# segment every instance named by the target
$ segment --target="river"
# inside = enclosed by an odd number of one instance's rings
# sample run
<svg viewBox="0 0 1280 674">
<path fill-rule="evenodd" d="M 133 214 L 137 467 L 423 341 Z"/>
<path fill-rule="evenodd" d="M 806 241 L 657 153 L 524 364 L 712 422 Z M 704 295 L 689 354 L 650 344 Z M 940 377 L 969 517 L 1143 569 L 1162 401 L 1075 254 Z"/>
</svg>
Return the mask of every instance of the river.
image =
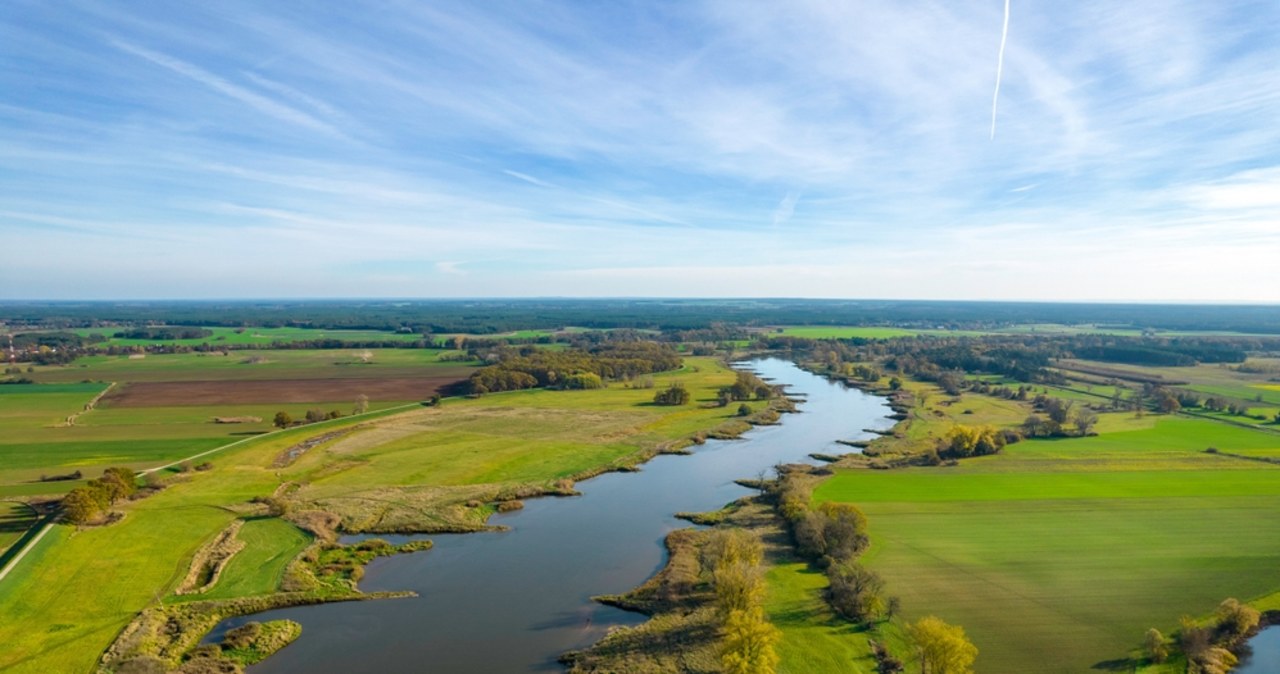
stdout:
<svg viewBox="0 0 1280 674">
<path fill-rule="evenodd" d="M 579 483 L 580 497 L 531 499 L 522 511 L 496 516 L 490 522 L 510 526 L 510 531 L 426 536 L 436 543 L 431 550 L 375 560 L 367 569 L 361 590 L 413 590 L 417 598 L 328 604 L 279 610 L 226 621 L 217 632 L 245 622 L 288 618 L 303 624 L 303 634 L 295 643 L 250 670 L 251 674 L 354 672 L 446 672 L 452 674 L 563 671 L 556 658 L 565 651 L 586 647 L 601 638 L 610 626 L 638 624 L 647 618 L 590 601 L 593 595 L 622 593 L 644 582 L 665 563 L 664 535 L 689 524 L 672 517 L 678 511 L 712 511 L 750 492 L 732 480 L 756 477 L 779 463 L 810 461 L 809 452 L 847 453 L 850 449 L 833 441 L 872 438 L 865 428 L 887 429 L 893 425 L 886 400 L 823 379 L 780 359 L 749 362 L 761 377 L 788 386 L 788 393 L 804 397 L 799 414 L 785 414 L 780 425 L 756 428 L 737 441 L 709 441 L 687 456 L 658 456 L 636 473 L 610 473 Z M 397 543 L 409 537 L 383 536 Z"/>
<path fill-rule="evenodd" d="M 1232 671 L 1232 674 L 1275 674 L 1280 671 L 1280 624 L 1263 629 L 1249 641 L 1249 654 L 1241 660 L 1240 666 Z"/>
</svg>

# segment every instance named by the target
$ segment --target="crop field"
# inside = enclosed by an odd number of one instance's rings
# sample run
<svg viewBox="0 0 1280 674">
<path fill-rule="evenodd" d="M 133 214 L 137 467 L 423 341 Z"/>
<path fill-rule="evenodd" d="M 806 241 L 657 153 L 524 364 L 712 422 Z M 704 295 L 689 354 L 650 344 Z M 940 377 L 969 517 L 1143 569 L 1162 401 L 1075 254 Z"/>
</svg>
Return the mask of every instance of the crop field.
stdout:
<svg viewBox="0 0 1280 674">
<path fill-rule="evenodd" d="M 86 356 L 67 366 L 37 366 L 31 374 L 23 375 L 41 383 L 73 383 L 85 381 L 118 381 L 122 382 L 305 379 L 406 377 L 421 375 L 429 368 L 464 368 L 466 364 L 441 360 L 458 356 L 458 351 L 421 349 L 330 349 L 326 350 L 267 350 L 147 355 L 143 357 L 117 356 Z"/>
<path fill-rule="evenodd" d="M 350 414 L 359 395 L 368 395 L 370 411 L 426 400 L 442 385 L 467 377 L 470 365 L 439 360 L 446 351 L 414 349 L 306 351 L 294 350 L 239 352 L 226 356 L 187 353 L 151 355 L 144 358 L 96 356 L 79 359 L 72 366 L 43 366 L 26 375 L 40 384 L 0 385 L 0 498 L 61 494 L 96 476 L 107 466 L 120 465 L 139 469 L 171 462 L 205 450 L 273 430 L 272 419 L 281 410 L 300 420 L 310 408 Z M 107 382 L 117 383 L 91 412 L 84 406 L 108 388 Z M 81 480 L 43 481 L 42 477 L 67 475 L 81 471 Z M 77 415 L 73 426 L 66 425 L 70 416 Z"/>
<path fill-rule="evenodd" d="M 613 461 L 623 461 L 665 442 L 718 426 L 729 412 L 722 408 L 652 406 L 653 390 L 616 386 L 592 391 L 520 391 L 468 400 L 448 399 L 443 406 L 393 414 L 375 425 L 308 452 L 287 468 L 272 466 L 273 458 L 301 439 L 344 426 L 368 423 L 378 415 L 341 419 L 272 434 L 209 457 L 214 469 L 185 474 L 179 483 L 151 497 L 121 506 L 128 516 L 111 526 L 77 531 L 64 525 L 56 527 L 0 587 L 0 670 L 19 672 L 88 671 L 122 627 L 144 606 L 173 590 L 195 551 L 238 516 L 227 507 L 273 493 L 285 481 L 313 481 L 300 497 L 358 497 L 377 488 L 392 496 L 426 491 L 456 500 L 498 485 L 541 484 Z M 300 533 L 281 522 L 249 521 L 241 532 L 241 539 L 268 539 L 270 545 L 230 564 L 212 591 L 219 596 L 261 592 L 272 586 L 284 561 L 305 542 Z M 733 382 L 733 374 L 711 358 L 688 358 L 683 370 L 654 377 L 659 387 L 676 380 L 688 387 L 697 401 L 713 400 L 719 387 Z M 408 437 L 435 429 L 436 436 Z M 532 441 L 540 451 L 526 450 Z"/>
<path fill-rule="evenodd" d="M 1280 521 L 1273 516 L 1280 506 L 1280 467 L 1205 453 L 1210 443 L 1225 451 L 1280 452 L 1280 437 L 1187 418 L 1127 419 L 1118 414 L 1118 427 L 1097 437 L 1028 441 L 1010 447 L 1001 455 L 966 461 L 956 468 L 841 472 L 818 488 L 814 499 L 854 502 L 869 515 L 873 545 L 863 560 L 887 579 L 890 593 L 901 596 L 906 619 L 932 614 L 964 627 L 980 651 L 977 667 L 982 672 L 1083 672 L 1102 662 L 1125 657 L 1149 626 L 1170 632 L 1182 614 L 1203 615 L 1228 596 L 1249 600 L 1280 589 Z"/>
<path fill-rule="evenodd" d="M 49 386 L 9 385 L 0 385 L 0 430 L 8 434 L 24 427 L 50 425 L 64 422 L 66 417 L 82 410 L 84 405 L 108 387 L 104 384 L 92 383 Z"/>
<path fill-rule="evenodd" d="M 1165 330 L 1145 331 L 1137 327 L 1108 326 L 1089 324 L 1028 323 L 978 330 L 925 328 L 915 329 L 880 326 L 785 326 L 779 334 L 816 339 L 848 339 L 852 338 L 885 339 L 896 337 L 920 335 L 948 336 L 1015 335 L 1065 336 L 1091 334 L 1130 337 L 1137 337 L 1147 334 L 1164 337 L 1209 336 L 1247 336 L 1272 337 L 1276 335 L 1211 331 L 1179 331 Z"/>
<path fill-rule="evenodd" d="M 0 501 L 0 558 L 4 557 L 4 552 L 24 534 L 37 520 L 36 513 L 29 507 L 22 503 L 7 501 Z"/>
<path fill-rule="evenodd" d="M 357 342 L 384 341 L 398 341 L 411 342 L 421 339 L 421 335 L 371 330 L 332 330 L 286 327 L 267 328 L 263 327 L 237 328 L 219 327 L 208 327 L 212 335 L 200 338 L 165 340 L 114 337 L 115 333 L 128 332 L 129 328 L 89 328 L 72 331 L 82 336 L 101 335 L 107 337 L 106 344 L 125 346 L 146 346 L 156 344 L 197 346 L 201 344 L 220 345 L 242 345 L 246 344 L 267 345 L 277 342 L 305 341 L 323 339 Z M 180 329 L 185 326 L 169 326 Z"/>
<path fill-rule="evenodd" d="M 848 339 L 852 338 L 883 339 L 919 335 L 922 331 L 888 327 L 862 326 L 789 326 L 783 328 L 780 334 L 788 336 L 816 339 Z"/>
<path fill-rule="evenodd" d="M 465 371 L 460 370 L 450 374 L 412 378 L 373 378 L 289 379 L 236 381 L 139 382 L 123 385 L 110 392 L 102 401 L 103 407 L 205 406 L 220 405 L 278 403 L 306 403 L 332 401 L 353 401 L 362 394 L 373 400 L 425 400 L 441 387 L 465 377 Z"/>
<path fill-rule="evenodd" d="M 1089 361 L 1075 361 L 1082 365 L 1130 372 L 1141 375 L 1157 375 L 1169 380 L 1191 382 L 1181 387 L 1197 391 L 1209 395 L 1215 395 L 1245 401 L 1252 401 L 1261 396 L 1260 406 L 1280 408 L 1280 390 L 1269 380 L 1277 374 L 1253 374 L 1218 365 L 1207 364 L 1185 367 L 1146 367 Z"/>
</svg>

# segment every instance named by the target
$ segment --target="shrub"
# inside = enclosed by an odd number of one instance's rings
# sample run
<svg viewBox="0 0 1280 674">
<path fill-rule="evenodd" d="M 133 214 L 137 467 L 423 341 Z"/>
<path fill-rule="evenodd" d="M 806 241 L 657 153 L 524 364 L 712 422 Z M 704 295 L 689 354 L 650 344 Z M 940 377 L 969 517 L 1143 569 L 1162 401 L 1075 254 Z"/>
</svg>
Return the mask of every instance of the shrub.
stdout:
<svg viewBox="0 0 1280 674">
<path fill-rule="evenodd" d="M 1144 649 L 1151 660 L 1156 663 L 1164 663 L 1168 656 L 1168 649 L 1163 635 L 1155 628 L 1150 628 L 1144 636 Z"/>
<path fill-rule="evenodd" d="M 249 622 L 244 625 L 228 630 L 223 638 L 222 645 L 223 649 L 245 649 L 251 646 L 254 640 L 256 640 L 262 631 L 262 627 L 260 623 L 256 622 Z"/>
<path fill-rule="evenodd" d="M 115 667 L 115 674 L 165 674 L 169 671 L 169 667 L 165 661 L 149 656 L 140 656 L 123 661 Z"/>
<path fill-rule="evenodd" d="M 1258 610 L 1233 598 L 1228 598 L 1221 603 L 1217 610 L 1216 615 L 1218 619 L 1217 634 L 1219 641 L 1229 646 L 1233 646 L 1242 640 L 1259 624 L 1260 614 Z"/>
<path fill-rule="evenodd" d="M 604 388 L 604 383 L 602 378 L 598 374 L 592 373 L 580 373 L 576 374 L 568 375 L 561 379 L 560 384 L 561 388 L 569 390 L 588 390 Z"/>
<path fill-rule="evenodd" d="M 679 384 L 672 384 L 666 389 L 658 392 L 654 395 L 653 402 L 658 405 L 677 406 L 687 404 L 691 397 L 689 391 L 683 386 Z"/>
<path fill-rule="evenodd" d="M 857 622 L 861 622 L 881 617 L 887 612 L 888 604 L 883 595 L 884 581 L 874 572 L 852 561 L 847 561 L 831 565 L 827 571 L 829 583 L 828 598 L 833 609 L 844 618 Z"/>
</svg>

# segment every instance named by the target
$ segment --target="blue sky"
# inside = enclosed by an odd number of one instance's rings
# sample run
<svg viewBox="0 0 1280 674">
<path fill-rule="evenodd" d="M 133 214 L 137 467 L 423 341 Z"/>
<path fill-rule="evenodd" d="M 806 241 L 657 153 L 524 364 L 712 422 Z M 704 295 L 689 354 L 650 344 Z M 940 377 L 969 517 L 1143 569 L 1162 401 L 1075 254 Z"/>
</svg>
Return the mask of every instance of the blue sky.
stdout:
<svg viewBox="0 0 1280 674">
<path fill-rule="evenodd" d="M 53 298 L 592 296 L 743 296 L 1280 302 L 1280 5 L 1275 2 L 1031 2 L 1012 0 L 994 139 L 989 133 L 1004 5 L 1000 0 L 927 2 L 696 0 L 673 2 L 17 2 L 0 8 L 0 298 Z"/>
</svg>

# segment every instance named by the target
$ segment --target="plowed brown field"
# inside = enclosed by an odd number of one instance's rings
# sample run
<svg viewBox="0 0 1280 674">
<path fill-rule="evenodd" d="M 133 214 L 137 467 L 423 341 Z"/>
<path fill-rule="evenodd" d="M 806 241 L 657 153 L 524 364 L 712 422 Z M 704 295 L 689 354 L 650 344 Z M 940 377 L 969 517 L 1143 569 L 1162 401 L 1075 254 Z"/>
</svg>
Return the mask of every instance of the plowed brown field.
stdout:
<svg viewBox="0 0 1280 674">
<path fill-rule="evenodd" d="M 375 401 L 407 401 L 427 399 L 442 387 L 461 378 L 454 376 L 438 377 L 406 377 L 369 379 L 341 378 L 250 381 L 137 382 L 124 385 L 114 390 L 102 400 L 102 405 L 113 407 L 145 407 L 232 404 L 333 402 L 354 400 L 362 394 Z"/>
</svg>

